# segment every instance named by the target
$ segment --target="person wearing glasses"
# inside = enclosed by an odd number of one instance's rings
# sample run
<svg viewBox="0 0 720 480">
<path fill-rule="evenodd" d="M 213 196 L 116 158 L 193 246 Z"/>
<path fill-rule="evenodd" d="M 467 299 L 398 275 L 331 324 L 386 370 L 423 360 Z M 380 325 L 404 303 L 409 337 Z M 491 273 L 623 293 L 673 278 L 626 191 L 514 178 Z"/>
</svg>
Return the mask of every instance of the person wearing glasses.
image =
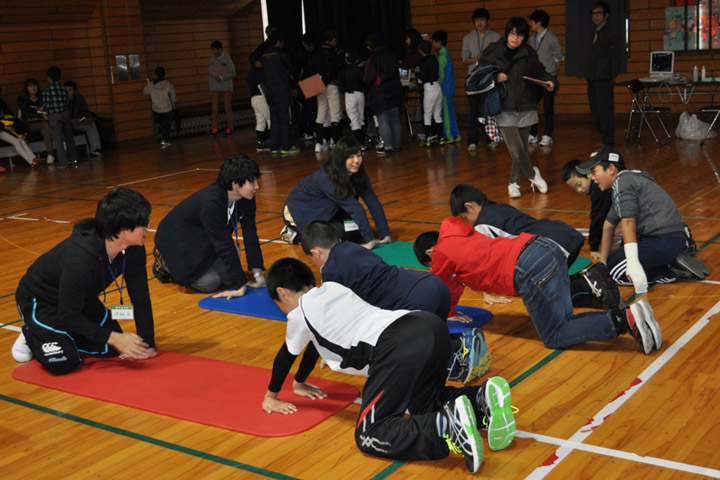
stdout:
<svg viewBox="0 0 720 480">
<path fill-rule="evenodd" d="M 614 79 L 620 72 L 621 65 L 620 44 L 619 40 L 607 26 L 610 10 L 609 5 L 602 0 L 594 4 L 590 14 L 595 31 L 592 37 L 592 42 L 586 54 L 585 77 L 588 83 L 588 99 L 594 122 L 600 134 L 603 146 L 614 146 L 615 140 L 614 111 Z"/>
</svg>

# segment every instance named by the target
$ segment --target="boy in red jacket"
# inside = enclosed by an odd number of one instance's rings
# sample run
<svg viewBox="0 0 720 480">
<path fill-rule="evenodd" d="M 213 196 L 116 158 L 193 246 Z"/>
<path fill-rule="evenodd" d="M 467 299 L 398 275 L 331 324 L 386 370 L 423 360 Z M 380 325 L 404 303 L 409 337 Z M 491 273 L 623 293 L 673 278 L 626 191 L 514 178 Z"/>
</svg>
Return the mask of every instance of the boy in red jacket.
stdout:
<svg viewBox="0 0 720 480">
<path fill-rule="evenodd" d="M 662 340 L 660 327 L 648 302 L 643 299 L 624 309 L 573 314 L 567 265 L 563 253 L 556 243 L 543 237 L 523 233 L 513 238 L 489 238 L 479 233 L 460 219 L 452 217 L 443 221 L 439 232 L 425 232 L 416 239 L 414 249 L 417 258 L 448 285 L 451 295 L 451 316 L 465 287 L 478 291 L 520 296 L 541 339 L 548 348 L 563 348 L 587 341 L 609 340 L 625 333 L 631 334 L 642 345 L 645 355 L 660 349 Z"/>
</svg>

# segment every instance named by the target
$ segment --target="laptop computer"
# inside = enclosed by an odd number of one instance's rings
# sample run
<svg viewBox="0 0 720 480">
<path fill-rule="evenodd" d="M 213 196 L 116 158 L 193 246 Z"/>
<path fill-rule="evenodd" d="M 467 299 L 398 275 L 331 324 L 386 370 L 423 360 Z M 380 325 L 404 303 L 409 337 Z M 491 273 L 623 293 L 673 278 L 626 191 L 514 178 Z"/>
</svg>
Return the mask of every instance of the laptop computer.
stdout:
<svg viewBox="0 0 720 480">
<path fill-rule="evenodd" d="M 650 55 L 650 66 L 649 81 L 667 81 L 674 78 L 674 51 L 653 51 Z"/>
</svg>

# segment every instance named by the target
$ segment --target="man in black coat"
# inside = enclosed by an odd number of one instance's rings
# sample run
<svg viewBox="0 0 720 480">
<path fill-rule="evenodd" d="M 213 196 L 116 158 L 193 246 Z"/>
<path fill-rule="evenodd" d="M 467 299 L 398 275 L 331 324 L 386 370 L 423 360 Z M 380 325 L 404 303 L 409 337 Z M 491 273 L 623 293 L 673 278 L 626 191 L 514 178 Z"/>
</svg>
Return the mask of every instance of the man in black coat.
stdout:
<svg viewBox="0 0 720 480">
<path fill-rule="evenodd" d="M 600 1 L 595 3 L 591 11 L 592 19 L 595 29 L 592 45 L 586 58 L 585 77 L 588 83 L 588 98 L 593 119 L 601 135 L 603 145 L 614 146 L 615 140 L 614 111 L 614 78 L 620 73 L 621 61 L 620 43 L 610 30 L 607 24 L 610 13 L 610 7 L 606 2 Z"/>
<path fill-rule="evenodd" d="M 188 197 L 170 211 L 159 224 L 155 238 L 153 274 L 162 282 L 172 281 L 205 293 L 214 292 L 223 285 L 230 286 L 229 290 L 215 296 L 229 298 L 243 296 L 248 286 L 258 288 L 264 285 L 263 260 L 255 223 L 257 180 L 260 174 L 257 164 L 247 156 L 239 154 L 228 157 L 221 166 L 217 181 Z M 254 281 L 248 283 L 242 268 L 238 254 L 239 243 L 237 226 L 239 222 L 241 226 L 248 266 L 254 272 Z"/>
<path fill-rule="evenodd" d="M 270 110 L 271 121 L 270 140 L 272 152 L 276 154 L 280 153 L 287 155 L 299 153 L 299 149 L 292 147 L 290 136 L 290 109 L 293 65 L 290 56 L 282 50 L 284 43 L 282 33 L 276 30 L 269 34 L 261 61 L 263 68 L 263 79 L 265 87 L 265 94 Z"/>
</svg>

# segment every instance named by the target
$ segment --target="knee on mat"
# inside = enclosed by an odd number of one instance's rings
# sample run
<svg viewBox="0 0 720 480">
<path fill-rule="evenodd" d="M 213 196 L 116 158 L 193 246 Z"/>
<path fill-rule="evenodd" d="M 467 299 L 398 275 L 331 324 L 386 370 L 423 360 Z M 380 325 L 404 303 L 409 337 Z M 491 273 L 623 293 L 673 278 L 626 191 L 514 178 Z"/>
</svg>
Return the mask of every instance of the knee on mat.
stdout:
<svg viewBox="0 0 720 480">
<path fill-rule="evenodd" d="M 81 362 L 79 358 L 74 359 L 68 359 L 64 361 L 54 362 L 49 362 L 43 363 L 43 366 L 46 370 L 55 375 L 62 375 L 70 373 L 76 369 L 77 369 Z"/>
</svg>

